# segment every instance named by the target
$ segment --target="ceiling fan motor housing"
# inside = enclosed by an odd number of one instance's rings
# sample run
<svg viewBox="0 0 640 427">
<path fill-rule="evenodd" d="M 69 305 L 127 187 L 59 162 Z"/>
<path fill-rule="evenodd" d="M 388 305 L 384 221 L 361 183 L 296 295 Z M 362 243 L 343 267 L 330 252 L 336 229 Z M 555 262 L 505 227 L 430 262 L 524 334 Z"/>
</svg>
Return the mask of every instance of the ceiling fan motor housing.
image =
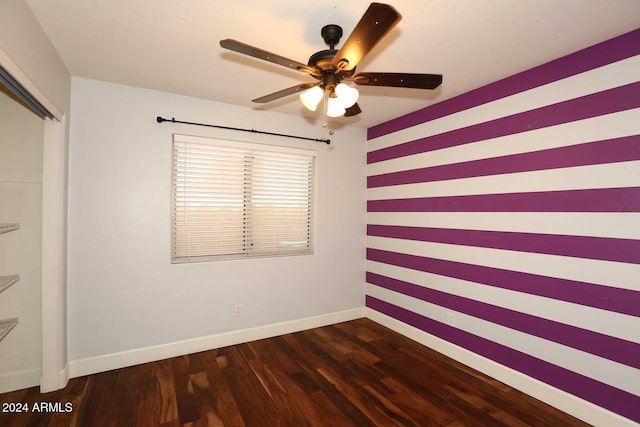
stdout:
<svg viewBox="0 0 640 427">
<path fill-rule="evenodd" d="M 323 70 L 325 70 L 329 64 L 330 65 L 338 50 L 334 49 L 325 49 L 327 50 L 322 50 L 315 53 L 309 58 L 308 65 L 312 67 L 317 67 Z"/>
</svg>

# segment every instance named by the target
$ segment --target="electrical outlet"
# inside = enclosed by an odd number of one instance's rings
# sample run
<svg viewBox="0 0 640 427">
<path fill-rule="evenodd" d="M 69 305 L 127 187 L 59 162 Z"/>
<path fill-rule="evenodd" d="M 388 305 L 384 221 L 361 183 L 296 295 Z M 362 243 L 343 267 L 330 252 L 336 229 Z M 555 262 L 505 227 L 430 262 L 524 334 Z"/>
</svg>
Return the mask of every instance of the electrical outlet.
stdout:
<svg viewBox="0 0 640 427">
<path fill-rule="evenodd" d="M 242 308 L 241 304 L 236 304 L 234 308 L 234 316 L 236 316 L 236 317 L 241 315 L 241 308 Z"/>
<path fill-rule="evenodd" d="M 448 312 L 447 315 L 446 321 L 448 325 L 453 326 L 455 326 L 455 313 L 451 312 Z"/>
</svg>

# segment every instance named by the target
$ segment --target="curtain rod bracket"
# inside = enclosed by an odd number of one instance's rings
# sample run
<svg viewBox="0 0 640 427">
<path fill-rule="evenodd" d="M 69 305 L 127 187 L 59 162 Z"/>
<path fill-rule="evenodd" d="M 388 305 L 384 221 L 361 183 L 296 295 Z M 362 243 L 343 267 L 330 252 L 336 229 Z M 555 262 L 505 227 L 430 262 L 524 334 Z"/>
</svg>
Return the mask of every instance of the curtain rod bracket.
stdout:
<svg viewBox="0 0 640 427">
<path fill-rule="evenodd" d="M 216 125 L 201 123 L 191 122 L 176 120 L 173 116 L 170 120 L 157 115 L 156 121 L 159 123 L 168 122 L 177 123 L 200 126 L 210 127 L 229 130 L 233 130 L 240 131 L 263 134 L 277 136 L 320 142 L 324 143 L 328 145 L 331 143 L 331 139 L 321 139 L 305 137 L 300 136 L 277 133 L 252 129 L 247 129 L 231 127 Z"/>
</svg>

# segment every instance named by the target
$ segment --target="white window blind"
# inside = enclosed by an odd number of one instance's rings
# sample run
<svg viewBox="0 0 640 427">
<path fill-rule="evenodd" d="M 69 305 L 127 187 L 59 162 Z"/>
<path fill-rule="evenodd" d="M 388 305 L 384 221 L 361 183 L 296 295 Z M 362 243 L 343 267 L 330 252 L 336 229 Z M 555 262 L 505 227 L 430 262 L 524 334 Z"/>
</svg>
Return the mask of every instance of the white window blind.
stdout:
<svg viewBox="0 0 640 427">
<path fill-rule="evenodd" d="M 218 140 L 214 139 L 181 135 L 174 135 L 173 152 L 172 195 L 172 262 L 189 262 L 242 257 L 309 254 L 313 252 L 313 200 L 315 155 L 313 151 Z"/>
</svg>

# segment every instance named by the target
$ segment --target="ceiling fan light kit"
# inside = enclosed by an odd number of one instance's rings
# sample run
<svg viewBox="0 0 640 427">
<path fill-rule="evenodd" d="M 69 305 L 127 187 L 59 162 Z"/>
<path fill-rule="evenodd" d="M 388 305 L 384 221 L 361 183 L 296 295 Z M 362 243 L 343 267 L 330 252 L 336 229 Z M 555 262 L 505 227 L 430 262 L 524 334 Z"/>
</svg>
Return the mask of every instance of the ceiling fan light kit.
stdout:
<svg viewBox="0 0 640 427">
<path fill-rule="evenodd" d="M 350 107 L 354 105 L 357 101 L 359 97 L 359 93 L 357 89 L 351 87 L 344 83 L 340 83 L 336 86 L 335 91 L 336 99 L 338 99 L 345 109 Z"/>
<path fill-rule="evenodd" d="M 326 115 L 333 118 L 342 116 L 346 113 L 346 109 L 341 105 L 340 101 L 336 98 L 328 97 L 326 111 Z"/>
<path fill-rule="evenodd" d="M 339 83 L 332 92 L 328 92 L 319 86 L 315 86 L 305 91 L 300 94 L 300 100 L 305 107 L 311 111 L 316 111 L 317 107 L 324 97 L 327 96 L 327 102 L 326 115 L 329 117 L 337 117 L 344 116 L 347 109 L 351 107 L 357 102 L 359 95 L 358 90 L 343 83 Z"/>
<path fill-rule="evenodd" d="M 376 72 L 370 72 L 355 74 L 356 65 L 395 27 L 402 17 L 391 5 L 372 2 L 354 29 L 340 49 L 335 48 L 343 34 L 342 28 L 334 24 L 324 26 L 321 30 L 321 35 L 329 48 L 313 53 L 306 64 L 230 39 L 220 40 L 221 47 L 305 73 L 316 79 L 317 83 L 304 83 L 251 100 L 258 103 L 267 103 L 300 92 L 300 99 L 304 106 L 311 111 L 315 111 L 323 99 L 323 113 L 329 117 L 350 117 L 359 114 L 361 110 L 357 103 L 359 96 L 359 91 L 344 82 L 351 82 L 357 85 L 370 86 L 402 87 L 417 89 L 436 89 L 442 82 L 442 74 L 420 74 Z"/>
<path fill-rule="evenodd" d="M 319 86 L 315 86 L 303 92 L 299 96 L 301 101 L 305 107 L 311 111 L 316 111 L 318 105 L 324 96 L 324 92 Z"/>
</svg>

